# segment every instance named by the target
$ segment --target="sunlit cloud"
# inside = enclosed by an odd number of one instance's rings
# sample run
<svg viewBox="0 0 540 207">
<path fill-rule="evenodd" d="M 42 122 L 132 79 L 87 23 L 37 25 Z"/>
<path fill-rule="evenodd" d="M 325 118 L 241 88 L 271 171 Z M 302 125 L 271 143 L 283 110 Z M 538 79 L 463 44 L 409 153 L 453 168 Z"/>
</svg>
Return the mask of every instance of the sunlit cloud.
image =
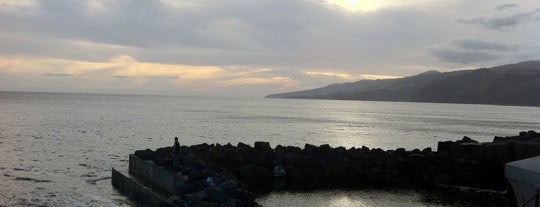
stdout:
<svg viewBox="0 0 540 207">
<path fill-rule="evenodd" d="M 538 35 L 538 5 L 532 5 L 526 0 L 507 1 L 497 0 L 463 1 L 441 0 L 321 0 L 279 1 L 267 0 L 257 1 L 235 0 L 226 2 L 214 0 L 187 1 L 167 0 L 136 1 L 130 0 L 86 0 L 68 1 L 46 0 L 0 0 L 0 89 L 5 90 L 97 91 L 109 92 L 109 88 L 136 88 L 128 92 L 175 94 L 235 95 L 260 96 L 281 91 L 301 90 L 325 86 L 333 83 L 366 79 L 384 79 L 417 74 L 429 70 L 451 71 L 459 69 L 493 66 L 539 58 Z M 485 57 L 477 60 L 466 60 L 471 57 Z M 480 36 L 485 38 L 458 38 Z"/>
<path fill-rule="evenodd" d="M 91 10 L 97 11 L 101 11 L 106 10 L 106 6 L 102 0 L 90 0 L 92 1 L 87 1 L 86 4 L 87 8 Z"/>
<path fill-rule="evenodd" d="M 38 5 L 36 0 L 0 0 L 0 9 L 6 9 L 23 8 L 30 7 Z"/>
<path fill-rule="evenodd" d="M 425 3 L 433 2 L 434 0 L 429 1 L 427 0 L 410 0 L 406 1 L 384 0 L 325 0 L 330 4 L 349 12 L 355 12 L 359 11 L 364 12 L 375 11 L 381 9 L 402 6 L 407 6 Z"/>
<path fill-rule="evenodd" d="M 223 70 L 222 68 L 214 66 L 200 66 L 178 65 L 167 64 L 151 63 L 146 63 L 140 62 L 133 58 L 129 56 L 119 56 L 114 59 L 109 63 L 111 68 L 112 67 L 120 68 L 112 73 L 113 76 L 155 76 L 153 77 L 162 76 L 177 76 L 183 79 L 198 80 L 205 79 L 209 79 L 216 78 Z"/>
<path fill-rule="evenodd" d="M 142 62 L 130 56 L 122 55 L 113 58 L 108 61 L 96 62 L 61 59 L 47 59 L 13 58 L 0 57 L 0 73 L 30 77 L 80 79 L 89 80 L 88 84 L 101 84 L 106 85 L 112 81 L 124 81 L 124 84 L 116 87 L 124 89 L 142 87 L 151 87 L 152 84 L 156 85 L 155 81 L 159 81 L 163 84 L 168 83 L 169 86 L 183 88 L 183 89 L 190 88 L 200 90 L 207 90 L 218 89 L 222 87 L 268 85 L 274 85 L 279 88 L 298 84 L 298 82 L 289 77 L 271 73 L 274 70 L 267 68 L 254 68 L 234 66 L 223 67 L 215 66 L 200 66 L 156 63 Z"/>
<path fill-rule="evenodd" d="M 328 0 L 328 2 L 341 8 L 348 11 L 371 11 L 375 10 L 380 6 L 377 1 L 367 0 Z"/>
<path fill-rule="evenodd" d="M 368 74 L 363 74 L 361 75 L 362 79 L 368 79 L 372 80 L 381 79 L 391 79 L 402 78 L 402 76 L 398 76 L 384 75 Z"/>
<path fill-rule="evenodd" d="M 138 48 L 123 45 L 108 43 L 97 42 L 93 41 L 83 40 L 76 39 L 78 40 L 70 39 L 61 39 L 63 40 L 57 42 L 60 44 L 64 44 L 67 46 L 87 51 L 88 50 L 96 49 L 105 50 L 111 50 L 115 51 L 120 50 L 133 50 Z"/>
<path fill-rule="evenodd" d="M 365 79 L 390 79 L 401 78 L 401 76 L 382 75 L 372 74 L 351 74 L 343 72 L 325 71 L 304 71 L 304 75 L 305 74 L 312 76 L 329 76 L 351 81 Z"/>
<path fill-rule="evenodd" d="M 148 77 L 171 76 L 178 76 L 184 79 L 211 79 L 216 77 L 223 72 L 222 68 L 215 66 L 200 66 L 180 65 L 140 62 L 130 56 L 122 55 L 105 62 L 98 62 L 82 61 L 62 59 L 34 59 L 0 58 L 0 70 L 10 73 L 19 74 L 58 74 L 81 75 L 91 72 L 103 70 L 110 72 L 110 76 L 119 77 Z"/>
<path fill-rule="evenodd" d="M 212 82 L 208 84 L 208 89 L 227 87 L 236 86 L 243 86 L 266 85 L 273 85 L 277 88 L 287 88 L 293 86 L 300 85 L 299 81 L 295 80 L 288 76 L 278 75 L 280 74 L 274 74 L 272 69 L 266 68 L 251 68 L 236 66 L 223 67 L 225 72 L 220 73 L 219 77 L 216 77 Z"/>
<path fill-rule="evenodd" d="M 73 76 L 73 74 L 63 73 L 45 73 L 47 74 L 43 74 L 43 76 L 51 76 L 62 77 Z"/>
<path fill-rule="evenodd" d="M 224 81 L 220 83 L 213 87 L 223 86 L 242 85 L 249 85 L 270 84 L 281 84 L 290 85 L 297 84 L 297 81 L 294 80 L 289 77 L 283 77 L 277 76 L 275 77 L 265 78 L 257 77 L 241 78 Z"/>
<path fill-rule="evenodd" d="M 187 1 L 169 0 L 161 0 L 161 2 L 168 6 L 172 6 L 172 7 L 184 9 L 187 8 L 192 8 L 201 7 L 204 3 L 205 2 L 197 1 Z"/>
</svg>

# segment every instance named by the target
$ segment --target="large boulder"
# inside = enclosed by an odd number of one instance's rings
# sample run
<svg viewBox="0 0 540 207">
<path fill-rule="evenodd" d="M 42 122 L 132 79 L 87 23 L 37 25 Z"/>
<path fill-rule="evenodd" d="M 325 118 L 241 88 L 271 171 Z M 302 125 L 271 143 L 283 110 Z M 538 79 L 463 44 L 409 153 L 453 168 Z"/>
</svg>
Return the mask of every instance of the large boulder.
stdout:
<svg viewBox="0 0 540 207">
<path fill-rule="evenodd" d="M 155 157 L 155 155 L 153 151 L 149 149 L 145 149 L 147 150 L 139 150 L 135 151 L 135 153 L 134 154 L 140 158 L 144 160 L 153 160 Z"/>
<path fill-rule="evenodd" d="M 494 163 L 500 165 L 502 165 L 510 161 L 512 161 L 511 145 L 505 142 L 496 142 L 492 143 L 484 144 L 483 149 L 483 159 L 481 159 L 490 163 Z"/>
<path fill-rule="evenodd" d="M 465 143 L 479 143 L 479 142 L 470 138 L 466 136 L 465 136 L 461 139 L 463 140 L 459 140 L 456 142 L 462 144 Z"/>
<path fill-rule="evenodd" d="M 476 159 L 480 159 L 482 158 L 483 150 L 483 145 L 479 143 L 469 142 L 470 143 L 466 143 L 462 144 L 462 145 L 464 149 L 465 153 Z"/>
<path fill-rule="evenodd" d="M 536 141 L 530 141 L 523 143 L 525 144 L 524 151 L 525 157 L 528 158 L 540 155 L 540 142 Z"/>
<path fill-rule="evenodd" d="M 311 154 L 316 153 L 316 151 L 318 148 L 319 147 L 309 144 L 306 143 L 304 146 L 303 152 L 307 154 Z"/>
<path fill-rule="evenodd" d="M 239 176 L 242 178 L 253 178 L 257 176 L 258 176 L 258 174 L 255 165 L 251 164 L 244 164 L 242 165 L 237 167 L 235 170 L 238 176 Z"/>
<path fill-rule="evenodd" d="M 254 146 L 255 150 L 260 151 L 258 152 L 263 151 L 272 151 L 272 149 L 269 142 L 264 142 L 258 141 L 254 143 Z"/>
<path fill-rule="evenodd" d="M 454 143 L 451 141 L 439 141 L 437 147 L 437 152 L 445 152 L 449 153 L 450 152 L 450 148 Z"/>
<path fill-rule="evenodd" d="M 339 162 L 329 162 L 331 163 L 326 163 L 323 168 L 324 168 L 324 172 L 327 177 L 331 179 L 342 179 L 346 177 L 347 177 L 347 165 L 343 163 Z"/>
<path fill-rule="evenodd" d="M 207 194 L 208 195 L 206 200 L 210 202 L 212 202 L 220 204 L 225 202 L 232 198 L 232 194 L 231 192 L 219 187 L 208 187 L 210 188 L 206 188 L 205 190 Z"/>
</svg>

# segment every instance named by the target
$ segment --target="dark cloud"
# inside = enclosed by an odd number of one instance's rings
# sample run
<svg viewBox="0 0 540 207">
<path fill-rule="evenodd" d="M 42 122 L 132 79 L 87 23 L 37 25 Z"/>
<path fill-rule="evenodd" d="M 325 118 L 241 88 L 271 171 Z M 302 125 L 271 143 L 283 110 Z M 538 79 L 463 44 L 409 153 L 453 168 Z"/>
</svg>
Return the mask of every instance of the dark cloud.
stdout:
<svg viewBox="0 0 540 207">
<path fill-rule="evenodd" d="M 434 56 L 445 62 L 467 64 L 492 60 L 501 58 L 499 57 L 501 56 L 492 54 L 484 51 L 468 50 L 462 50 L 450 47 L 444 46 L 433 46 L 428 48 L 428 51 Z"/>
<path fill-rule="evenodd" d="M 513 45 L 477 36 L 478 37 L 466 37 L 453 39 L 447 44 L 432 45 L 427 48 L 429 53 L 434 56 L 445 62 L 454 63 L 466 64 L 489 61 L 499 59 L 505 54 L 518 52 L 520 46 L 516 45 Z"/>
<path fill-rule="evenodd" d="M 493 29 L 497 29 L 501 30 L 514 28 L 521 23 L 539 14 L 540 14 L 540 8 L 532 11 L 526 12 L 517 12 L 510 15 L 504 16 L 479 16 L 464 18 L 459 18 L 454 21 L 459 23 L 474 24 L 483 26 L 487 28 Z"/>
<path fill-rule="evenodd" d="M 491 40 L 487 40 L 482 38 L 476 37 L 468 37 L 464 38 L 456 39 L 452 40 L 451 44 L 455 46 L 463 49 L 478 50 L 482 50 L 503 51 L 513 50 L 517 49 L 517 46 L 510 45 L 503 43 Z"/>
<path fill-rule="evenodd" d="M 431 41 L 438 34 L 444 33 L 442 24 L 435 24 L 422 20 L 429 19 L 435 22 L 442 22 L 435 12 L 412 8 L 391 8 L 376 12 L 351 14 L 329 6 L 325 1 L 309 0 L 288 1 L 282 0 L 236 0 L 225 3 L 215 0 L 196 1 L 190 5 L 176 7 L 159 0 L 136 1 L 132 0 L 120 0 L 102 1 L 104 9 L 92 8 L 83 1 L 65 2 L 50 0 L 39 1 L 38 6 L 16 15 L 0 11 L 0 23 L 5 31 L 16 31 L 26 34 L 39 35 L 39 38 L 26 37 L 15 45 L 1 42 L 0 46 L 13 47 L 10 51 L 30 52 L 40 55 L 45 55 L 32 48 L 65 57 L 70 56 L 80 59 L 85 58 L 93 60 L 103 54 L 98 52 L 85 53 L 75 48 L 65 47 L 64 51 L 57 49 L 66 46 L 47 44 L 42 38 L 77 40 L 130 47 L 127 49 L 108 49 L 105 53 L 109 54 L 114 50 L 118 56 L 122 52 L 143 61 L 180 64 L 201 65 L 242 65 L 280 67 L 288 66 L 299 67 L 323 67 L 358 68 L 358 59 L 388 56 L 399 53 L 395 48 L 401 46 L 400 50 L 417 48 L 418 41 Z M 34 40 L 30 46 L 24 46 L 28 40 Z M 93 47 L 84 47 L 88 50 Z"/>
<path fill-rule="evenodd" d="M 511 8 L 517 7 L 517 4 L 513 4 L 509 3 L 507 4 L 503 4 L 499 5 L 496 7 L 495 8 L 495 9 L 500 11 L 503 10 Z"/>
</svg>

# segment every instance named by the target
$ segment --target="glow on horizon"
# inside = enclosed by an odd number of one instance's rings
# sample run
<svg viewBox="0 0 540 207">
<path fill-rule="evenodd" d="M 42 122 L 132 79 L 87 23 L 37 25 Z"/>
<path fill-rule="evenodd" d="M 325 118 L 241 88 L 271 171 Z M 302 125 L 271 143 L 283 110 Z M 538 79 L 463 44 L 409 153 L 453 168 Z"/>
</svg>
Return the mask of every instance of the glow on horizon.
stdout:
<svg viewBox="0 0 540 207">
<path fill-rule="evenodd" d="M 217 74 L 223 72 L 222 68 L 215 66 L 201 66 L 179 65 L 141 62 L 127 55 L 122 55 L 113 58 L 109 61 L 94 62 L 53 58 L 43 59 L 21 58 L 10 58 L 0 57 L 0 65 L 4 72 L 12 74 L 39 75 L 63 74 L 69 76 L 73 76 L 82 75 L 98 71 L 101 71 L 112 77 L 117 77 L 121 76 L 125 77 L 164 76 L 170 76 L 181 77 L 185 79 L 210 79 L 218 76 Z"/>
<path fill-rule="evenodd" d="M 379 79 L 392 79 L 401 78 L 401 76 L 384 75 L 372 74 L 351 74 L 343 72 L 336 71 L 332 71 L 328 70 L 329 71 L 303 71 L 303 73 L 308 75 L 315 76 L 326 76 L 335 77 L 346 80 L 352 81 L 357 80 L 368 79 L 372 80 Z"/>
<path fill-rule="evenodd" d="M 189 88 L 200 91 L 207 91 L 219 88 L 235 86 L 243 86 L 266 85 L 271 84 L 281 86 L 290 87 L 299 83 L 287 76 L 273 74 L 272 69 L 266 68 L 253 68 L 228 66 L 230 67 L 216 66 L 167 64 L 159 63 L 143 62 L 127 55 L 120 55 L 109 60 L 97 62 L 63 59 L 45 59 L 23 58 L 4 57 L 0 56 L 0 74 L 5 74 L 14 77 L 30 77 L 42 80 L 57 80 L 62 77 L 72 77 L 68 79 L 87 81 L 83 84 L 90 86 L 106 85 L 121 80 L 127 83 L 122 89 L 136 89 L 142 87 L 148 87 L 147 82 L 159 79 L 160 84 L 166 84 L 172 87 L 185 89 Z"/>
</svg>

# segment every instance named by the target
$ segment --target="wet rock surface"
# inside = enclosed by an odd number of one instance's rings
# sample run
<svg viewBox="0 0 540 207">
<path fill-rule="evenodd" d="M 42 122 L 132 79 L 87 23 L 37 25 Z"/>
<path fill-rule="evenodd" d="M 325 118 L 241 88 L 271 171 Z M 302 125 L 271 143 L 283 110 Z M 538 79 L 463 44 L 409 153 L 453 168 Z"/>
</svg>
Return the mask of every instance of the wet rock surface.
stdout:
<svg viewBox="0 0 540 207">
<path fill-rule="evenodd" d="M 393 150 L 371 149 L 364 146 L 357 148 L 332 147 L 328 145 L 317 146 L 306 144 L 303 148 L 279 145 L 272 149 L 269 142 L 255 142 L 253 147 L 242 142 L 236 145 L 204 144 L 181 147 L 179 156 L 175 159 L 171 147 L 160 148 L 154 151 L 148 149 L 136 151 L 135 155 L 187 177 L 187 182 L 177 187 L 175 196 L 170 198 L 164 206 L 259 206 L 255 201 L 256 195 L 276 190 L 331 188 L 344 188 L 374 186 L 399 186 L 436 190 L 448 196 L 449 200 L 470 200 L 481 205 L 511 206 L 513 202 L 511 188 L 504 177 L 504 163 L 540 155 L 540 134 L 533 131 L 527 131 L 511 137 L 495 137 L 492 143 L 480 143 L 468 137 L 456 141 L 439 142 L 437 152 L 429 148 L 408 151 L 402 148 Z"/>
</svg>

